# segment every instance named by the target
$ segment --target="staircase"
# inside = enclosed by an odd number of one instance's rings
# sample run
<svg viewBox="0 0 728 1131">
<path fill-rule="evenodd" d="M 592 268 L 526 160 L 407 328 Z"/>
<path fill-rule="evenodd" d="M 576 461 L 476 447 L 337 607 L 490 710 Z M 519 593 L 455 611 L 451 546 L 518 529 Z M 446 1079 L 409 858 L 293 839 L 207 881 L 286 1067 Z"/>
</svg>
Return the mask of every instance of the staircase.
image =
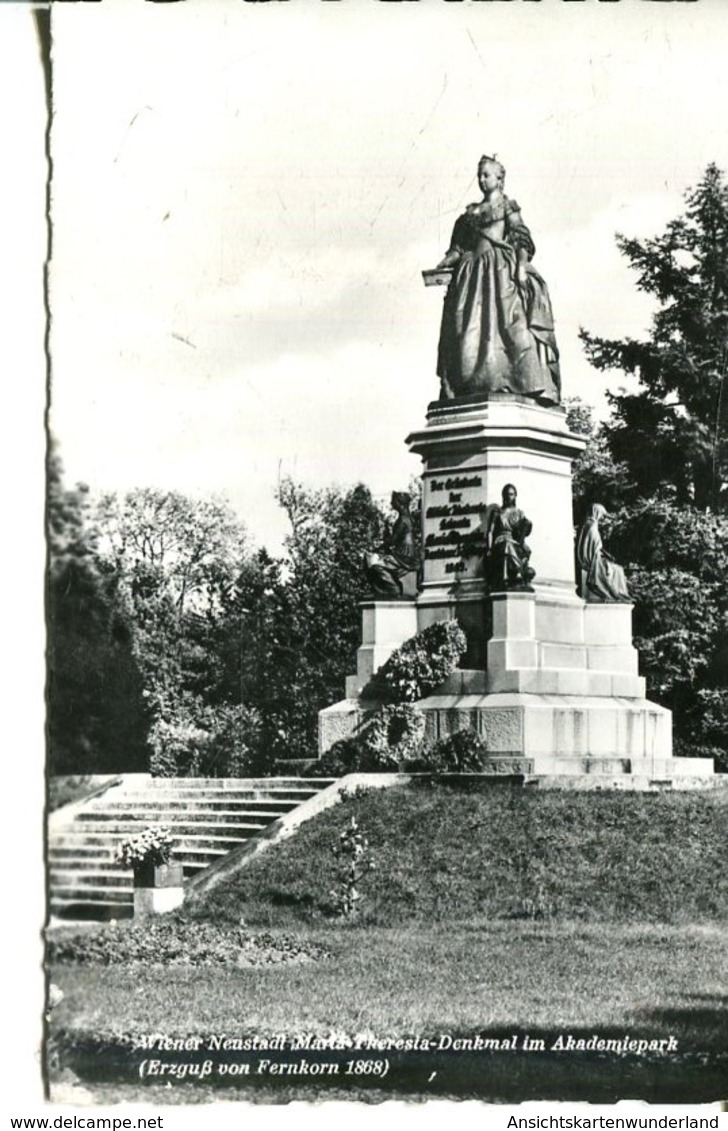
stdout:
<svg viewBox="0 0 728 1131">
<path fill-rule="evenodd" d="M 253 779 L 151 778 L 146 775 L 128 775 L 93 799 L 61 809 L 51 815 L 48 833 L 48 878 L 51 916 L 55 918 L 104 920 L 126 918 L 133 916 L 133 873 L 115 861 L 118 843 L 152 825 L 169 827 L 174 839 L 171 861 L 182 864 L 185 879 L 189 879 L 330 785 L 334 779 L 279 778 Z"/>
</svg>

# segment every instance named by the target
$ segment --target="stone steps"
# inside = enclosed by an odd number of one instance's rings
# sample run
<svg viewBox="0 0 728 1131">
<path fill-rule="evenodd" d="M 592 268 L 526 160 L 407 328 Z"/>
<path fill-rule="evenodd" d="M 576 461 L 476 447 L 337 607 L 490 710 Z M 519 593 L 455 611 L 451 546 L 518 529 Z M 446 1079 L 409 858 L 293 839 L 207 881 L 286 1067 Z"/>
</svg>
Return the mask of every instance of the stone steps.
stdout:
<svg viewBox="0 0 728 1131">
<path fill-rule="evenodd" d="M 127 801 L 152 806 L 172 800 L 181 803 L 211 804 L 215 802 L 226 804 L 275 800 L 296 802 L 317 792 L 316 787 L 307 787 L 297 789 L 288 787 L 275 791 L 275 797 L 266 796 L 266 792 L 261 789 L 218 791 L 200 790 L 179 792 L 169 789 L 130 793 L 123 798 L 118 799 L 120 803 Z M 91 800 L 88 805 L 103 805 L 103 797 Z"/>
<path fill-rule="evenodd" d="M 203 811 L 167 810 L 162 806 L 144 812 L 128 811 L 120 813 L 114 810 L 108 813 L 97 812 L 89 814 L 85 813 L 79 814 L 78 821 L 86 829 L 115 829 L 119 831 L 138 831 L 140 825 L 163 823 L 172 829 L 195 828 L 201 825 L 208 827 L 228 827 L 259 828 L 269 823 L 270 816 L 274 818 L 290 810 L 290 806 L 280 807 L 271 814 L 251 814 L 245 811 L 211 810 L 208 814 Z"/>
<path fill-rule="evenodd" d="M 192 878 L 330 785 L 333 780 L 288 777 L 264 779 L 153 779 L 145 775 L 131 775 L 118 781 L 100 795 L 50 815 L 48 839 L 48 875 L 51 915 L 58 918 L 85 919 L 129 918 L 133 913 L 133 873 L 116 862 L 115 854 L 120 841 L 149 827 L 166 826 L 174 838 L 172 861 L 182 865 L 185 879 Z"/>
<path fill-rule="evenodd" d="M 115 859 L 115 851 L 101 843 L 89 846 L 82 843 L 77 845 L 53 845 L 52 861 L 59 867 L 73 867 L 74 871 L 118 869 Z M 200 843 L 202 838 L 194 842 L 175 846 L 172 851 L 172 862 L 182 863 L 184 867 L 201 866 L 224 856 L 241 841 L 231 838 L 222 838 L 207 845 Z"/>
<path fill-rule="evenodd" d="M 223 795 L 231 793 L 239 793 L 243 796 L 260 791 L 261 797 L 282 794 L 287 790 L 295 794 L 307 791 L 314 792 L 321 788 L 321 778 L 288 777 L 272 778 L 249 779 L 229 778 L 225 779 L 195 778 L 176 779 L 166 778 L 156 778 L 140 783 L 132 783 L 130 792 L 134 790 L 150 799 L 156 794 L 168 791 L 177 796 L 192 795 L 210 791 Z"/>
<path fill-rule="evenodd" d="M 137 834 L 149 826 L 162 825 L 170 829 L 172 835 L 183 839 L 188 835 L 198 835 L 209 832 L 213 835 L 227 835 L 232 837 L 254 835 L 268 825 L 270 821 L 247 822 L 243 821 L 221 821 L 207 820 L 203 817 L 198 821 L 168 819 L 162 811 L 153 818 L 129 819 L 121 821 L 113 818 L 107 821 L 89 821 L 79 822 L 81 827 L 79 831 L 88 836 L 90 844 L 94 837 L 114 836 L 120 839 Z"/>
<path fill-rule="evenodd" d="M 126 832 L 101 830 L 88 834 L 60 834 L 54 838 L 52 847 L 77 848 L 84 846 L 89 847 L 106 848 L 111 847 L 113 856 L 119 843 L 130 834 Z M 200 851 L 211 848 L 228 846 L 227 850 L 246 839 L 243 831 L 234 836 L 228 835 L 224 836 L 201 833 L 194 835 L 187 834 L 174 841 L 173 856 L 186 855 L 188 849 Z"/>
<path fill-rule="evenodd" d="M 133 872 L 89 870 L 77 871 L 72 868 L 62 868 L 51 866 L 49 870 L 49 880 L 55 892 L 67 887 L 78 888 L 85 888 L 90 887 L 97 890 L 133 887 Z"/>
<path fill-rule="evenodd" d="M 86 809 L 86 814 L 90 817 L 97 813 L 115 812 L 121 814 L 128 812 L 134 812 L 142 815 L 151 814 L 163 808 L 166 813 L 186 812 L 193 813 L 240 812 L 247 813 L 267 813 L 288 810 L 292 799 L 298 802 L 298 798 L 272 800 L 268 799 L 252 800 L 226 796 L 224 800 L 213 799 L 157 800 L 152 801 L 142 800 L 126 800 L 122 802 L 116 802 L 105 809 L 99 807 Z M 306 796 L 311 796 L 310 791 L 306 791 Z"/>
<path fill-rule="evenodd" d="M 68 898 L 57 896 L 52 903 L 52 913 L 56 918 L 75 921 L 82 920 L 91 920 L 106 921 L 133 918 L 133 902 L 129 901 L 120 902 L 110 899 L 99 899 L 95 900 Z"/>
</svg>

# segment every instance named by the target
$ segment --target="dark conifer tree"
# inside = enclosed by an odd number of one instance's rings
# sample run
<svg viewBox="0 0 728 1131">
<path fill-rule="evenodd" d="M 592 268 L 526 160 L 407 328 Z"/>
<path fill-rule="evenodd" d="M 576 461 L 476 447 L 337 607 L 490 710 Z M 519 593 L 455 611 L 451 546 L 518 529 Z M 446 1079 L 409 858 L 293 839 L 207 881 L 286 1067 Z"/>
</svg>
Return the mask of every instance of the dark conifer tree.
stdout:
<svg viewBox="0 0 728 1131">
<path fill-rule="evenodd" d="M 712 163 L 696 188 L 687 193 L 685 215 L 669 223 L 663 235 L 643 240 L 617 235 L 618 247 L 638 275 L 637 288 L 655 297 L 659 304 L 648 340 L 609 340 L 581 331 L 589 359 L 599 370 L 616 369 L 639 377 L 638 391 L 610 395 L 614 416 L 605 431 L 614 461 L 625 464 L 637 497 L 660 496 L 704 510 L 725 510 L 728 506 L 728 390 L 726 386 L 728 363 L 728 190 L 723 173 Z"/>
<path fill-rule="evenodd" d="M 97 553 L 97 534 L 89 518 L 86 488 L 80 485 L 71 490 L 63 486 L 60 460 L 52 449 L 48 459 L 47 499 L 48 568 L 47 572 L 48 674 L 47 688 L 49 767 L 50 774 L 94 774 L 147 770 L 148 753 L 146 743 L 148 721 L 142 691 L 142 684 L 132 647 L 133 626 L 116 601 L 116 578 L 101 567 Z"/>
</svg>

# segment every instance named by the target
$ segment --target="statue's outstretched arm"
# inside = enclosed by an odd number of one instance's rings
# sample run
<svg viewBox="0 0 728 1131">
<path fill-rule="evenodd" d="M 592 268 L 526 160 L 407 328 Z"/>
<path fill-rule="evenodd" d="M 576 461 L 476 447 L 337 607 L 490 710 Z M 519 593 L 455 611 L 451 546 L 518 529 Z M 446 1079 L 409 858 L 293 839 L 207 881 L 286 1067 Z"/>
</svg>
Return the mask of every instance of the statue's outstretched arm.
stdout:
<svg viewBox="0 0 728 1131">
<path fill-rule="evenodd" d="M 459 261 L 463 254 L 462 249 L 452 246 L 443 258 L 437 265 L 437 269 L 453 266 Z"/>
</svg>

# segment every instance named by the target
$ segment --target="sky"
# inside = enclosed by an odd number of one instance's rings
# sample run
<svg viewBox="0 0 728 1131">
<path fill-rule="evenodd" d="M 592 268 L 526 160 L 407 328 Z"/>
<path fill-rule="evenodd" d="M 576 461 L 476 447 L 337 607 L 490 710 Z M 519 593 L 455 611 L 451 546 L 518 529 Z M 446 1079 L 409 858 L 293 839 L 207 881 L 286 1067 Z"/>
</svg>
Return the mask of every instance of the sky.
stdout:
<svg viewBox="0 0 728 1131">
<path fill-rule="evenodd" d="M 535 265 L 548 282 L 556 318 L 564 392 L 603 407 L 605 387 L 625 381 L 590 369 L 577 338 L 580 324 L 607 337 L 644 334 L 652 309 L 615 247 L 614 234 L 655 235 L 682 210 L 683 196 L 711 160 L 728 167 L 728 86 L 723 79 L 728 7 L 718 0 L 660 3 L 655 0 L 407 0 L 400 4 L 371 0 L 189 0 L 176 4 L 107 0 L 99 4 L 61 4 L 53 9 L 53 257 L 51 267 L 51 417 L 68 478 L 101 490 L 154 486 L 191 493 L 225 492 L 248 525 L 253 541 L 277 552 L 286 527 L 274 493 L 281 474 L 315 487 L 366 482 L 379 498 L 405 487 L 420 465 L 403 443 L 439 392 L 435 370 L 442 290 L 423 287 L 421 269 L 434 266 L 445 252 L 454 220 L 467 202 L 478 198 L 475 174 L 480 153 L 497 153 L 507 168 L 506 191 L 518 201 L 536 242 Z"/>
</svg>

